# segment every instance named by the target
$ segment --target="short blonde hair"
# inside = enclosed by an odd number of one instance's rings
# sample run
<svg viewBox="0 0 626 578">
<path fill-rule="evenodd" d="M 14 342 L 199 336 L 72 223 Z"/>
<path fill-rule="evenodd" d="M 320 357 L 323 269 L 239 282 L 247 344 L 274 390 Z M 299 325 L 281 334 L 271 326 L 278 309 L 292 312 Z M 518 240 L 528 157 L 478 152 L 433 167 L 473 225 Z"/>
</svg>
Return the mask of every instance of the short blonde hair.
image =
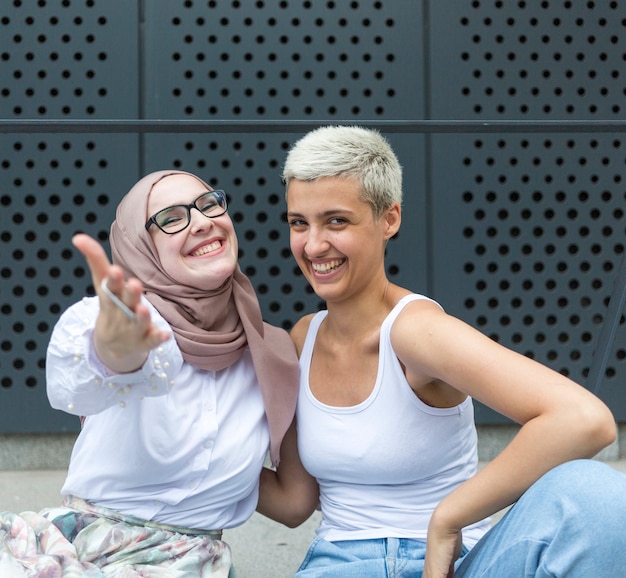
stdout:
<svg viewBox="0 0 626 578">
<path fill-rule="evenodd" d="M 355 179 L 359 182 L 363 200 L 371 206 L 375 217 L 379 218 L 385 210 L 397 202 L 402 203 L 402 168 L 388 141 L 377 131 L 356 126 L 328 126 L 313 130 L 296 142 L 287 155 L 282 176 L 284 184 L 288 187 L 291 179 L 310 181 L 326 177 L 342 177 Z"/>
</svg>

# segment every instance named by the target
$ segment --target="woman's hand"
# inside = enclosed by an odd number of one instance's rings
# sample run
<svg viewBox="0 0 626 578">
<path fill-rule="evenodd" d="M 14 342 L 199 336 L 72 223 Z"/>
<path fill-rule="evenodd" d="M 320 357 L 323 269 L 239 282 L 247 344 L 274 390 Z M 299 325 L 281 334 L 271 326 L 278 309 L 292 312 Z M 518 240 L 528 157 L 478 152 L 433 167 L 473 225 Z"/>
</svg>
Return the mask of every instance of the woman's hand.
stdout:
<svg viewBox="0 0 626 578">
<path fill-rule="evenodd" d="M 94 239 L 83 233 L 73 236 L 73 244 L 84 256 L 90 269 L 93 283 L 100 300 L 100 311 L 96 322 L 93 339 L 96 352 L 101 361 L 110 369 L 118 373 L 132 372 L 140 368 L 147 358 L 148 352 L 169 338 L 169 333 L 160 330 L 152 323 L 149 310 L 141 301 L 143 287 L 137 279 L 132 278 L 125 282 L 122 269 L 110 263 L 102 246 Z M 108 296 L 101 286 L 104 280 L 108 289 L 133 315 L 133 319 Z"/>
<path fill-rule="evenodd" d="M 447 529 L 437 526 L 437 522 L 433 518 L 428 530 L 424 571 L 422 578 L 453 578 L 454 574 L 454 564 L 460 555 L 462 548 L 462 530 Z"/>
</svg>

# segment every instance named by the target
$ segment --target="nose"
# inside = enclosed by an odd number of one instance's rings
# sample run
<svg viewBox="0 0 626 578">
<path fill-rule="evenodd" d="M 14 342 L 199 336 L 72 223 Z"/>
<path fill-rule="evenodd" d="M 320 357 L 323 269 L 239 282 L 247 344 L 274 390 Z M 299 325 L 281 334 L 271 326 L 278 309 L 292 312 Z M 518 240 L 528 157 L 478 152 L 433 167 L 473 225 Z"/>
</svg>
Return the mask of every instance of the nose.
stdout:
<svg viewBox="0 0 626 578">
<path fill-rule="evenodd" d="M 202 232 L 211 227 L 212 219 L 202 214 L 199 210 L 194 207 L 191 207 L 189 215 L 191 232 L 195 234 L 195 233 Z"/>
<path fill-rule="evenodd" d="M 323 229 L 316 227 L 310 227 L 305 241 L 304 248 L 306 255 L 310 258 L 320 257 L 329 249 L 330 244 Z"/>
</svg>

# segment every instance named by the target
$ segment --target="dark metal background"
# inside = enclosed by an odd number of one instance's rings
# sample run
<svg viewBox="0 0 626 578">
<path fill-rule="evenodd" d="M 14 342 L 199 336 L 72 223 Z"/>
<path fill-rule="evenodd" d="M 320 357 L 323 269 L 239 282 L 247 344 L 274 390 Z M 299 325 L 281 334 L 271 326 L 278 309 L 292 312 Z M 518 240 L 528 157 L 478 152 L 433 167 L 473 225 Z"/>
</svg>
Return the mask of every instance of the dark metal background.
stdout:
<svg viewBox="0 0 626 578">
<path fill-rule="evenodd" d="M 71 235 L 84 230 L 105 242 L 117 202 L 142 174 L 170 166 L 194 172 L 228 192 L 240 240 L 242 266 L 256 287 L 266 320 L 288 328 L 303 313 L 322 307 L 298 272 L 289 252 L 280 170 L 287 150 L 309 127 L 333 122 L 378 125 L 394 145 L 405 171 L 403 228 L 389 248 L 388 271 L 394 281 L 435 298 L 448 310 L 503 343 L 584 383 L 624 246 L 626 188 L 624 184 L 624 2 L 575 3 L 418 2 L 414 0 L 249 2 L 129 0 L 29 2 L 15 0 L 0 7 L 0 156 L 0 429 L 3 433 L 76 430 L 76 419 L 48 408 L 44 375 L 45 348 L 53 325 L 62 310 L 91 290 L 87 267 L 70 245 Z M 625 323 L 622 317 L 609 358 L 601 394 L 622 422 L 626 417 Z M 478 422 L 501 421 L 493 412 L 479 406 Z"/>
</svg>

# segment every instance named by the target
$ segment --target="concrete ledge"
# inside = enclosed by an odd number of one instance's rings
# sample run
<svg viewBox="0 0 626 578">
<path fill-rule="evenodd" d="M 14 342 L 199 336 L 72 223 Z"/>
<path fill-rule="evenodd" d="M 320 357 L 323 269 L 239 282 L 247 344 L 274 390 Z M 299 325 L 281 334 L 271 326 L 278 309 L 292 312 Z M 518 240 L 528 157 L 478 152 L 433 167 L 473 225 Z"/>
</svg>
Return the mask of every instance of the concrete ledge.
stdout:
<svg viewBox="0 0 626 578">
<path fill-rule="evenodd" d="M 77 436 L 77 433 L 52 433 L 48 434 L 8 434 L 0 435 L 0 471 L 43 470 L 63 470 L 67 469 L 73 445 Z"/>
<path fill-rule="evenodd" d="M 67 469 L 73 445 L 77 435 L 76 433 L 51 433 L 47 434 L 8 434 L 0 435 L 0 471 L 45 470 L 63 470 Z M 478 453 L 480 462 L 488 462 L 497 456 L 511 440 L 520 428 L 515 425 L 478 425 Z M 618 424 L 618 438 L 613 444 L 600 452 L 596 458 L 605 461 L 626 460 L 626 424 Z"/>
</svg>

